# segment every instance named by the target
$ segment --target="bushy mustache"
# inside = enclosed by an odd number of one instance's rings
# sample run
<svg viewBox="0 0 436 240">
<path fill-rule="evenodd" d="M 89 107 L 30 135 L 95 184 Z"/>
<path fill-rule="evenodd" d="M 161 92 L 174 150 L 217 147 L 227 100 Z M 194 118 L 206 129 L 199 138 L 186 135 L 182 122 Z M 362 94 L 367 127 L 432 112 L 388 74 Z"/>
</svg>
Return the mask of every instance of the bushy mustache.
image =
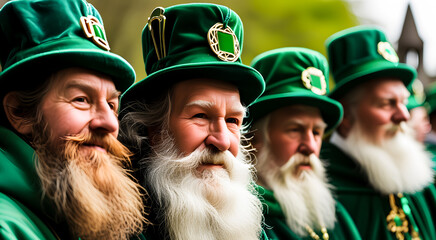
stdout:
<svg viewBox="0 0 436 240">
<path fill-rule="evenodd" d="M 107 153 L 116 157 L 126 164 L 130 165 L 130 159 L 129 157 L 133 154 L 113 136 L 109 134 L 104 135 L 92 133 L 86 132 L 88 133 L 83 133 L 64 137 L 65 147 L 64 154 L 66 158 L 70 158 L 74 157 L 77 153 L 80 146 L 97 146 L 101 148 L 106 150 Z"/>
</svg>

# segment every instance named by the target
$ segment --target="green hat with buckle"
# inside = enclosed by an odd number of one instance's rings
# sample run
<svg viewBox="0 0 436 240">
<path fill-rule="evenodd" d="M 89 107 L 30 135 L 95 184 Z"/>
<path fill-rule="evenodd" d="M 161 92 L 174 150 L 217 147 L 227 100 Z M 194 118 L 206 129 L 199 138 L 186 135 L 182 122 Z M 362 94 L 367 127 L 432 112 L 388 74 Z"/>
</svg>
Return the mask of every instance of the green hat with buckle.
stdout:
<svg viewBox="0 0 436 240">
<path fill-rule="evenodd" d="M 153 11 L 142 33 L 143 55 L 147 77 L 129 88 L 121 97 L 121 107 L 123 108 L 133 101 L 139 100 L 148 101 L 154 100 L 156 96 L 171 88 L 172 85 L 183 80 L 205 78 L 224 81 L 233 84 L 238 87 L 242 103 L 248 105 L 258 97 L 264 90 L 264 82 L 260 73 L 241 62 L 241 54 L 243 46 L 243 26 L 241 20 L 237 14 L 227 7 L 219 5 L 202 3 L 176 5 L 165 9 L 158 7 Z"/>
<path fill-rule="evenodd" d="M 383 32 L 379 29 L 375 27 L 365 26 L 358 26 L 341 31 L 330 36 L 326 41 L 327 50 L 330 68 L 335 84 L 335 86 L 329 96 L 335 99 L 340 99 L 351 89 L 361 84 L 373 79 L 384 78 L 394 78 L 403 81 L 406 87 L 415 79 L 417 74 L 415 69 L 407 64 L 399 63 L 399 59 L 395 51 Z"/>
<path fill-rule="evenodd" d="M 301 104 L 315 107 L 319 109 L 324 120 L 327 124 L 326 133 L 335 128 L 341 122 L 343 115 L 343 108 L 339 102 L 326 96 L 329 91 L 328 70 L 328 64 L 326 58 L 318 52 L 304 48 L 290 47 L 272 50 L 261 54 L 252 61 L 251 66 L 258 70 L 264 77 L 266 85 L 266 90 L 249 108 L 249 118 L 254 121 L 258 120 L 270 113 L 280 108 L 291 105 L 297 104 Z"/>
<path fill-rule="evenodd" d="M 43 76 L 47 76 L 54 71 L 67 67 L 81 67 L 103 73 L 111 77 L 118 90 L 124 91 L 135 81 L 135 72 L 129 63 L 121 57 L 111 52 L 105 33 L 101 17 L 96 9 L 84 0 L 15 0 L 6 3 L 0 10 L 0 61 L 2 68 L 0 75 L 0 82 L 1 86 L 0 97 L 10 91 L 17 90 L 31 89 L 42 84 Z"/>
</svg>

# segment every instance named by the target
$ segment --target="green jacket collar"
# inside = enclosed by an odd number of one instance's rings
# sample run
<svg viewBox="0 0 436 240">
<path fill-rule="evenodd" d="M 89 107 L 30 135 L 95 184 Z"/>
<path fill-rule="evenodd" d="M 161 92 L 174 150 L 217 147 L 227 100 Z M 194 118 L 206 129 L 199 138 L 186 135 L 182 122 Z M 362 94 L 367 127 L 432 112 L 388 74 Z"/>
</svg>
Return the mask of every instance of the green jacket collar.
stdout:
<svg viewBox="0 0 436 240">
<path fill-rule="evenodd" d="M 16 199 L 38 213 L 42 213 L 41 194 L 41 185 L 35 169 L 35 156 L 34 149 L 15 133 L 9 129 L 2 126 L 0 126 L 0 153 L 0 191 L 13 198 Z"/>
</svg>

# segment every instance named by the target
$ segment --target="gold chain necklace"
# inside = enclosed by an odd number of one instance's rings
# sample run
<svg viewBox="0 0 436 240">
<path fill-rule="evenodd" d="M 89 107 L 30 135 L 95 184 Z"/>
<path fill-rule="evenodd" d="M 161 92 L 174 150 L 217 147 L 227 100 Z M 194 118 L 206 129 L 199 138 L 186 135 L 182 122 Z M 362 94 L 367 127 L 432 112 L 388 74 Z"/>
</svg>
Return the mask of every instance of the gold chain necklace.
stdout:
<svg viewBox="0 0 436 240">
<path fill-rule="evenodd" d="M 400 192 L 397 196 L 401 201 L 402 207 L 397 207 L 394 195 L 392 194 L 389 195 L 389 200 L 391 208 L 392 209 L 386 219 L 387 221 L 387 226 L 388 230 L 395 234 L 398 240 L 403 240 L 405 239 L 404 235 L 409 232 L 409 222 L 406 217 L 408 217 L 411 222 L 410 227 L 411 232 L 412 240 L 420 240 L 418 228 L 414 220 L 407 200 Z"/>
<path fill-rule="evenodd" d="M 306 225 L 305 227 L 309 234 L 310 234 L 310 238 L 311 237 L 315 240 L 320 240 L 320 238 L 314 231 L 310 226 Z M 321 227 L 321 231 L 323 235 L 321 236 L 323 236 L 323 240 L 329 240 L 329 235 L 326 228 L 325 227 Z"/>
</svg>

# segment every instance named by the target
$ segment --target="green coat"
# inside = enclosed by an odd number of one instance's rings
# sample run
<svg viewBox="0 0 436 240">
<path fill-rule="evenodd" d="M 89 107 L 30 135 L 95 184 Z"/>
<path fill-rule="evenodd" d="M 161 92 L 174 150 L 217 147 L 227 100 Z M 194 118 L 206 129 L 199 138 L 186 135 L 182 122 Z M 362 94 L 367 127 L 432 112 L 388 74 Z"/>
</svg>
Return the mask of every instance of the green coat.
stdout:
<svg viewBox="0 0 436 240">
<path fill-rule="evenodd" d="M 279 204 L 275 198 L 272 191 L 271 191 L 259 186 L 257 189 L 259 193 L 263 198 L 262 200 L 264 207 L 265 222 L 267 226 L 265 230 L 268 237 L 272 240 L 311 240 L 311 236 L 301 237 L 295 234 L 288 226 L 283 212 Z M 339 239 L 344 240 L 360 240 L 361 238 L 356 227 L 348 213 L 340 203 L 336 203 L 336 215 L 337 221 L 333 229 L 328 229 L 330 240 L 335 240 Z M 323 235 L 320 231 L 316 231 L 321 240 Z"/>
<path fill-rule="evenodd" d="M 41 201 L 41 190 L 40 181 L 35 170 L 34 155 L 34 149 L 13 132 L 1 126 L 0 127 L 0 228 L 0 239 L 15 240 L 43 240 L 70 239 L 66 224 L 56 224 L 47 217 L 47 215 L 53 215 L 52 208 L 48 207 L 50 203 Z M 145 237 L 141 235 L 130 238 L 145 240 Z M 51 230 L 56 228 L 56 233 Z M 42 205 L 46 206 L 43 211 Z"/>
<path fill-rule="evenodd" d="M 335 186 L 338 199 L 345 207 L 353 219 L 363 239 L 368 240 L 392 240 L 396 239 L 395 235 L 388 230 L 386 218 L 391 210 L 388 195 L 384 195 L 376 191 L 369 183 L 366 175 L 362 170 L 360 166 L 345 153 L 336 146 L 327 142 L 322 145 L 321 159 L 325 159 L 328 163 L 327 172 L 332 184 Z M 422 191 L 412 194 L 403 194 L 408 199 L 412 214 L 416 222 L 420 232 L 420 236 L 422 240 L 432 240 L 436 239 L 436 231 L 435 227 L 436 219 L 436 190 L 434 185 L 430 185 Z M 408 235 L 405 239 L 409 239 Z"/>
<path fill-rule="evenodd" d="M 40 182 L 35 170 L 34 156 L 34 150 L 25 142 L 21 138 L 11 131 L 1 126 L 0 127 L 0 224 L 0 239 L 18 239 L 22 240 L 49 239 L 57 239 L 46 223 L 49 223 L 42 212 L 42 208 Z"/>
</svg>

